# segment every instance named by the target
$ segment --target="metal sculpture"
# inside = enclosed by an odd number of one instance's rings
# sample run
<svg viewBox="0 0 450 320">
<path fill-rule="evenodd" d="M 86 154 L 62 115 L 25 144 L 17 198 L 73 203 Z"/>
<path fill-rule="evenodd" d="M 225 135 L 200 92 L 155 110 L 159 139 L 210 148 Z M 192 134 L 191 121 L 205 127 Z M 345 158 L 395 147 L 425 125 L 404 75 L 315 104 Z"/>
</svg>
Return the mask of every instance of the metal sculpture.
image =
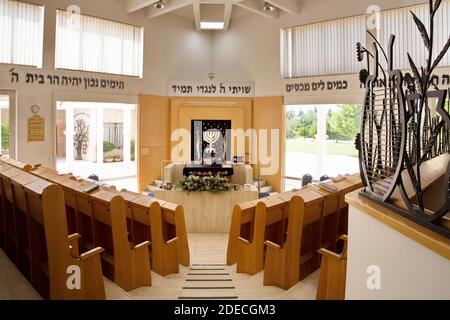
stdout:
<svg viewBox="0 0 450 320">
<path fill-rule="evenodd" d="M 396 36 L 391 35 L 387 54 L 375 37 L 369 32 L 374 41 L 372 53 L 359 43 L 357 45 L 357 58 L 361 63 L 366 55 L 367 69 L 360 71 L 360 81 L 365 84 L 366 90 L 361 131 L 356 142 L 360 159 L 361 176 L 366 187 L 361 194 L 424 226 L 450 238 L 450 231 L 442 226 L 441 219 L 448 214 L 450 207 L 450 130 L 450 121 L 449 108 L 446 98 L 450 90 L 441 90 L 432 80 L 433 72 L 447 52 L 450 46 L 450 38 L 438 56 L 433 61 L 434 17 L 443 1 L 429 0 L 430 22 L 428 29 L 413 12 L 412 15 L 428 53 L 427 65 L 419 69 L 409 54 L 407 56 L 413 75 L 406 73 L 404 77 L 400 70 L 394 70 L 393 51 Z M 388 67 L 384 69 L 379 58 L 380 50 Z M 374 71 L 370 72 L 371 61 L 373 61 Z"/>
</svg>

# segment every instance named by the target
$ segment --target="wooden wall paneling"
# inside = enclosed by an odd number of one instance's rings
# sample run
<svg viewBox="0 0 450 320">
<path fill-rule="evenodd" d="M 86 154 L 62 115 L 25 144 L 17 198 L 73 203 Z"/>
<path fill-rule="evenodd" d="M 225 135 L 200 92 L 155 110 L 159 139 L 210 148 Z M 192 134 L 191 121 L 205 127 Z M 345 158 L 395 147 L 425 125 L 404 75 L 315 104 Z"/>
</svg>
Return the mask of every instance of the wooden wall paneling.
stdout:
<svg viewBox="0 0 450 320">
<path fill-rule="evenodd" d="M 272 186 L 274 191 L 282 192 L 283 188 L 282 177 L 284 173 L 284 160 L 285 156 L 284 152 L 285 148 L 284 111 L 284 98 L 281 96 L 276 96 L 272 97 L 258 97 L 254 99 L 253 112 L 253 126 L 256 130 L 267 129 L 269 135 L 267 139 L 268 143 L 268 152 L 270 156 L 271 144 L 270 129 L 279 129 L 279 166 L 278 171 L 274 174 L 261 176 L 261 178 L 267 180 L 268 184 Z M 255 166 L 255 172 L 257 175 L 258 166 Z"/>
<path fill-rule="evenodd" d="M 162 161 L 170 159 L 170 137 L 171 135 L 169 122 L 170 118 L 169 97 L 139 95 L 138 120 L 138 186 L 139 190 L 144 190 L 148 184 L 152 183 L 156 179 L 161 177 L 162 165 Z"/>
</svg>

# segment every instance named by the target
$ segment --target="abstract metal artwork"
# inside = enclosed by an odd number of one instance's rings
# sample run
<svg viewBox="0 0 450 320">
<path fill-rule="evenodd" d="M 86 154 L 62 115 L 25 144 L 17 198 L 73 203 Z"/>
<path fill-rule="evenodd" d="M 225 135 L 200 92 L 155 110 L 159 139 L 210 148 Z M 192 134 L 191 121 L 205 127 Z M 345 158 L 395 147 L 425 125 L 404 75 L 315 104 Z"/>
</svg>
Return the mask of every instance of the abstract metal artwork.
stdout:
<svg viewBox="0 0 450 320">
<path fill-rule="evenodd" d="M 450 219 L 448 215 L 450 207 L 450 156 L 449 149 L 450 125 L 449 104 L 447 100 L 450 89 L 440 89 L 433 81 L 433 73 L 447 52 L 450 46 L 450 37 L 438 56 L 433 56 L 434 38 L 434 17 L 443 2 L 429 0 L 430 23 L 428 29 L 413 12 L 412 17 L 420 33 L 427 51 L 426 65 L 419 68 L 408 52 L 407 56 L 413 75 L 393 69 L 394 61 L 393 49 L 395 45 L 395 36 L 391 35 L 388 47 L 386 51 L 374 36 L 369 32 L 373 40 L 373 50 L 369 51 L 358 42 L 357 47 L 357 58 L 360 62 L 367 58 L 367 69 L 360 71 L 360 81 L 366 86 L 361 131 L 357 138 L 356 144 L 359 151 L 361 174 L 365 187 L 361 192 L 362 195 L 450 239 Z M 370 73 L 371 65 L 374 70 Z"/>
</svg>

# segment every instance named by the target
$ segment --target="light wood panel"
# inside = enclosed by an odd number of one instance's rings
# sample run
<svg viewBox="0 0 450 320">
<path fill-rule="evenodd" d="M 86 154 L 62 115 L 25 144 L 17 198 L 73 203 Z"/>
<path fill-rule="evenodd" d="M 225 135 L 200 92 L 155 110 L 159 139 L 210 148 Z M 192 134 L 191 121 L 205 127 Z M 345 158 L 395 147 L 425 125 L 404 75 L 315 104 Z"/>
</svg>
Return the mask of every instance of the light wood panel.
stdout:
<svg viewBox="0 0 450 320">
<path fill-rule="evenodd" d="M 284 98 L 281 96 L 276 96 L 274 97 L 258 97 L 254 99 L 253 114 L 253 128 L 257 130 L 266 129 L 268 130 L 268 139 L 267 137 L 269 154 L 270 155 L 271 146 L 270 129 L 279 129 L 279 167 L 276 173 L 272 175 L 265 175 L 260 178 L 266 179 L 269 185 L 271 185 L 275 191 L 281 192 L 283 188 L 282 183 L 282 179 L 284 167 L 285 134 L 284 125 Z M 255 171 L 257 173 L 257 167 Z"/>
<path fill-rule="evenodd" d="M 169 97 L 139 95 L 138 122 L 138 180 L 139 190 L 144 190 L 146 186 L 161 176 L 162 161 L 170 159 L 170 129 L 169 122 L 170 116 Z"/>
</svg>

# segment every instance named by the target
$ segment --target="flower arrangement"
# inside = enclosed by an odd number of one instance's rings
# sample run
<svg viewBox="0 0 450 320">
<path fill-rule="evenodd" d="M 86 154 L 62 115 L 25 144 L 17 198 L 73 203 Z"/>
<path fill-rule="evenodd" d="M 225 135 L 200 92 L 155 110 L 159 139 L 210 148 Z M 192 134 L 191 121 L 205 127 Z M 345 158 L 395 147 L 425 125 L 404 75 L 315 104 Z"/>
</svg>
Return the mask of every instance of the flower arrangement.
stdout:
<svg viewBox="0 0 450 320">
<path fill-rule="evenodd" d="M 223 192 L 230 191 L 232 187 L 227 178 L 222 177 L 219 175 L 204 176 L 202 177 L 194 175 L 190 175 L 184 177 L 180 180 L 176 182 L 175 187 L 176 189 L 180 189 L 184 191 L 191 192 L 200 192 L 204 191 L 213 192 Z"/>
</svg>

